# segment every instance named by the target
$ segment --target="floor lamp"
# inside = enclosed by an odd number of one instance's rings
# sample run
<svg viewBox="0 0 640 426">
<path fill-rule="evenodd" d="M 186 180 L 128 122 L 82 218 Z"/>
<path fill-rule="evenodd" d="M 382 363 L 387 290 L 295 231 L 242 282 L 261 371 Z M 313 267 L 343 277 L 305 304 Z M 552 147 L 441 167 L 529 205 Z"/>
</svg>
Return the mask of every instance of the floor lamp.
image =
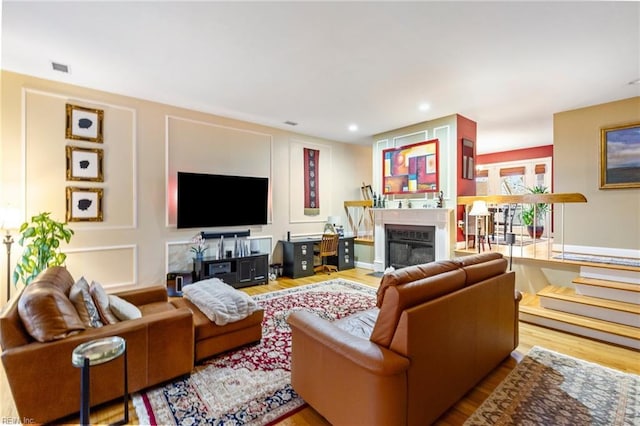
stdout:
<svg viewBox="0 0 640 426">
<path fill-rule="evenodd" d="M 475 226 L 476 230 L 475 243 L 477 247 L 478 253 L 480 253 L 480 236 L 478 222 L 478 217 L 482 216 L 486 217 L 490 214 L 488 210 L 486 202 L 481 200 L 476 200 L 478 201 L 474 201 L 469 215 L 475 217 Z M 482 222 L 486 229 L 487 226 L 486 219 Z M 484 238 L 486 238 L 487 231 L 485 228 L 485 234 Z"/>
<path fill-rule="evenodd" d="M 16 208 L 8 207 L 0 208 L 0 229 L 6 231 L 3 241 L 6 247 L 7 258 L 6 271 L 6 292 L 7 302 L 10 298 L 11 268 L 11 247 L 14 242 L 13 238 L 10 232 L 11 229 L 17 229 L 19 225 L 19 212 Z"/>
</svg>

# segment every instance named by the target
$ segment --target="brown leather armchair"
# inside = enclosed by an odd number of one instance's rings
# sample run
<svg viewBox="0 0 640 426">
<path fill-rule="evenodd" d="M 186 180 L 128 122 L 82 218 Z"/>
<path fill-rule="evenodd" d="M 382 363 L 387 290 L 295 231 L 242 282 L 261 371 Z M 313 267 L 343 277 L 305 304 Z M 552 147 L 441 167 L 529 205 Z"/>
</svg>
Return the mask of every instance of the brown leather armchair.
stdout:
<svg viewBox="0 0 640 426">
<path fill-rule="evenodd" d="M 432 423 L 514 350 L 518 344 L 518 304 L 521 296 L 515 289 L 515 274 L 506 271 L 507 261 L 498 253 L 487 253 L 457 259 L 404 268 L 384 276 L 378 291 L 378 307 L 332 323 L 307 312 L 293 312 L 288 319 L 292 332 L 292 386 L 302 398 L 334 425 L 426 425 Z"/>
</svg>

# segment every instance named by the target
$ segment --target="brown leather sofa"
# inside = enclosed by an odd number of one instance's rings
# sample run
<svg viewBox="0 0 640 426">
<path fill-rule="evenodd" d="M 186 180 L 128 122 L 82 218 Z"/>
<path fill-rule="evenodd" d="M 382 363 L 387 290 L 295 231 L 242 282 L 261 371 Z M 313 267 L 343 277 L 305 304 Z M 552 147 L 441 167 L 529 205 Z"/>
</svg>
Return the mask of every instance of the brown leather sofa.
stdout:
<svg viewBox="0 0 640 426">
<path fill-rule="evenodd" d="M 55 420 L 80 411 L 80 370 L 72 365 L 72 351 L 80 344 L 91 340 L 117 335 L 126 339 L 128 363 L 128 390 L 132 392 L 181 376 L 191 374 L 194 360 L 194 329 L 192 313 L 189 309 L 176 307 L 169 302 L 164 285 L 117 293 L 119 297 L 133 304 L 140 310 L 142 317 L 100 327 L 81 330 L 64 297 L 68 297 L 74 280 L 66 269 L 61 267 L 53 267 L 48 269 L 5 306 L 0 314 L 0 338 L 1 356 L 8 381 L 19 415 L 25 422 L 42 423 Z M 120 358 L 113 361 L 91 367 L 91 406 L 122 397 L 123 387 L 123 363 Z M 55 337 L 52 341 L 39 342 L 27 331 L 19 313 L 19 300 L 26 292 L 39 292 L 44 295 L 46 308 L 39 320 L 54 328 Z"/>
<path fill-rule="evenodd" d="M 506 271 L 507 261 L 499 253 L 485 253 L 455 259 L 408 267 L 384 275 L 379 288 L 376 308 L 333 322 L 326 321 L 309 312 L 294 312 L 287 318 L 292 330 L 292 386 L 302 398 L 334 425 L 430 425 L 513 351 L 518 346 L 518 306 L 521 295 L 515 289 L 515 273 Z"/>
<path fill-rule="evenodd" d="M 221 326 L 217 325 L 213 322 L 192 303 L 185 298 L 176 298 L 171 300 L 171 303 L 178 308 L 188 308 L 193 314 L 194 325 L 195 329 L 194 338 L 194 348 L 195 362 L 197 363 L 211 357 L 241 346 L 260 341 L 262 336 L 262 322 L 264 314 L 264 310 L 260 308 L 244 319 Z"/>
</svg>

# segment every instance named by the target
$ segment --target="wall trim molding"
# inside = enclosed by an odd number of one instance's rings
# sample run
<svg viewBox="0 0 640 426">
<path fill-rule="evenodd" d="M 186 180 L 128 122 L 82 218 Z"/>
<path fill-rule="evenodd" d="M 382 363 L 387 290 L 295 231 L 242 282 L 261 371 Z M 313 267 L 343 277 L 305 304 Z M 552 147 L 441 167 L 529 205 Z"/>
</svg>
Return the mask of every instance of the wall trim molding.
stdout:
<svg viewBox="0 0 640 426">
<path fill-rule="evenodd" d="M 289 138 L 289 224 L 300 223 L 326 223 L 328 217 L 332 211 L 332 200 L 329 192 L 324 188 L 333 186 L 326 184 L 333 179 L 333 161 L 332 146 L 329 145 L 296 138 Z M 307 218 L 295 211 L 294 208 L 298 207 L 303 210 L 304 206 L 304 189 L 302 186 L 302 182 L 294 181 L 294 171 L 302 177 L 303 163 L 302 158 L 296 162 L 294 160 L 292 147 L 295 145 L 301 147 L 301 149 L 308 148 L 317 149 L 329 157 L 321 159 L 321 171 L 325 171 L 320 176 L 320 213 L 317 217 Z M 294 188 L 299 188 L 298 193 L 294 194 Z M 300 204 L 295 206 L 297 200 Z"/>
<path fill-rule="evenodd" d="M 244 133 L 267 137 L 269 140 L 269 165 L 268 169 L 269 177 L 269 193 L 268 200 L 269 204 L 268 213 L 267 224 L 273 224 L 273 179 L 274 147 L 274 134 L 235 127 L 206 121 L 187 118 L 171 114 L 165 114 L 165 142 L 164 147 L 165 169 L 165 226 L 168 228 L 176 228 L 176 223 L 170 223 L 170 215 L 169 172 L 170 159 L 169 156 L 170 141 L 169 137 L 170 133 L 170 121 L 173 120 L 223 129 L 231 130 Z"/>
<path fill-rule="evenodd" d="M 137 178 L 138 174 L 137 167 L 137 112 L 135 108 L 125 106 L 86 98 L 72 96 L 60 93 L 41 90 L 28 87 L 23 87 L 21 97 L 22 104 L 21 109 L 21 142 L 22 168 L 21 172 L 22 198 L 20 202 L 20 208 L 26 220 L 27 202 L 27 119 L 27 94 L 46 96 L 74 103 L 85 103 L 106 108 L 119 109 L 131 113 L 132 118 L 131 151 L 132 165 L 131 163 L 132 177 L 131 187 L 132 195 L 132 207 L 130 225 L 114 225 L 112 226 L 104 225 L 105 222 L 93 222 L 89 223 L 75 222 L 71 225 L 74 230 L 89 231 L 95 231 L 136 229 L 138 225 L 138 211 Z M 108 189 L 106 182 L 103 182 L 95 186 Z M 66 145 L 70 140 L 64 139 Z M 74 185 L 70 182 L 67 182 L 68 185 Z M 108 159 L 104 161 L 113 161 Z"/>
<path fill-rule="evenodd" d="M 139 285 L 138 280 L 138 264 L 139 260 L 138 249 L 138 244 L 121 244 L 123 245 L 100 246 L 80 247 L 65 249 L 65 253 L 68 255 L 86 253 L 91 253 L 107 251 L 124 251 L 129 250 L 131 253 L 132 270 L 130 270 L 130 278 L 128 281 L 105 284 L 104 282 L 100 281 L 103 286 L 107 289 L 136 286 Z"/>
</svg>

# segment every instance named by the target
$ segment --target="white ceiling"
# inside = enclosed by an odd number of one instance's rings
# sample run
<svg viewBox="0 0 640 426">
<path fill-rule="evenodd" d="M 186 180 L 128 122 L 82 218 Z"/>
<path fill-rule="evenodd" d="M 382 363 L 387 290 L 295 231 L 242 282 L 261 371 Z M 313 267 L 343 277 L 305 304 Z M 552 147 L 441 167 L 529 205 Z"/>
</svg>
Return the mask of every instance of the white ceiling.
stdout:
<svg viewBox="0 0 640 426">
<path fill-rule="evenodd" d="M 330 2 L 169 2 L 165 1 L 111 2 L 4 1 L 2 5 L 2 38 L 1 65 L 3 69 L 216 114 L 339 141 L 370 144 L 372 135 L 396 128 L 457 113 L 478 122 L 477 151 L 483 153 L 553 144 L 553 113 L 640 95 L 640 84 L 627 84 L 640 77 L 640 2 Z M 51 70 L 51 61 L 68 64 L 70 75 Z M 350 123 L 357 123 L 359 130 L 351 133 L 347 128 Z M 424 101 L 431 106 L 426 112 L 417 108 Z M 288 120 L 300 123 L 294 128 L 283 123 Z"/>
</svg>

